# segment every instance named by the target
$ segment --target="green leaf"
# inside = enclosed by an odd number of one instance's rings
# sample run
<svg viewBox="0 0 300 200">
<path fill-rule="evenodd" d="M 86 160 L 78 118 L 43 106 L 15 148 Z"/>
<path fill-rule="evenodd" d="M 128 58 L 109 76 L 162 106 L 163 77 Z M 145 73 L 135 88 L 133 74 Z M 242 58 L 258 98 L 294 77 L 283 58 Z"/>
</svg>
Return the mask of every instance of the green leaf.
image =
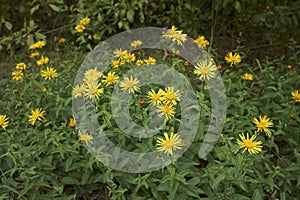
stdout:
<svg viewBox="0 0 300 200">
<path fill-rule="evenodd" d="M 56 12 L 59 12 L 61 9 L 55 5 L 53 4 L 49 4 L 50 8 Z"/>
<path fill-rule="evenodd" d="M 126 16 L 128 20 L 128 21 L 132 23 L 134 20 L 135 11 L 132 9 L 131 9 L 127 12 Z"/>
</svg>

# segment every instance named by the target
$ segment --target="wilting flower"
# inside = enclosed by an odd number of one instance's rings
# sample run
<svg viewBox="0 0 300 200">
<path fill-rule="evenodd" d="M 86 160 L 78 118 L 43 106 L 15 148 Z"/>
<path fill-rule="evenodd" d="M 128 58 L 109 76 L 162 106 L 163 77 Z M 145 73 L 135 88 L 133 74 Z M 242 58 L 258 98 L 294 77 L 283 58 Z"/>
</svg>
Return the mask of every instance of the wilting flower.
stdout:
<svg viewBox="0 0 300 200">
<path fill-rule="evenodd" d="M 242 78 L 243 80 L 247 80 L 252 81 L 253 79 L 253 75 L 249 73 L 244 73 L 243 77 Z"/>
<path fill-rule="evenodd" d="M 48 63 L 49 62 L 49 58 L 47 57 L 41 56 L 43 57 L 39 60 L 37 60 L 37 65 L 40 66 Z"/>
<path fill-rule="evenodd" d="M 147 59 L 143 61 L 147 64 L 155 64 L 156 63 L 156 59 L 150 56 L 149 55 L 148 59 Z"/>
<path fill-rule="evenodd" d="M 19 70 L 25 70 L 26 68 L 26 64 L 22 62 L 20 63 L 19 63 L 16 65 L 16 69 Z"/>
</svg>

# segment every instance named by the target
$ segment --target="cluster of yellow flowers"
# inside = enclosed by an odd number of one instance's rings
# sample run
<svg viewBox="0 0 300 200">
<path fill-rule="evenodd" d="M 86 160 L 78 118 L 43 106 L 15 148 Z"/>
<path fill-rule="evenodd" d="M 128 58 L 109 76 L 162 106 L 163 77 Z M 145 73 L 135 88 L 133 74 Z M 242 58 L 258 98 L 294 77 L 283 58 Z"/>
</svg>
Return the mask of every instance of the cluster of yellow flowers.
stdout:
<svg viewBox="0 0 300 200">
<path fill-rule="evenodd" d="M 168 29 L 164 32 L 163 33 L 163 37 L 169 39 L 174 42 L 175 42 L 179 45 L 182 45 L 187 39 L 187 34 L 183 34 L 182 31 L 183 30 L 177 30 L 177 29 L 174 25 L 170 28 L 172 29 Z"/>
<path fill-rule="evenodd" d="M 76 24 L 75 30 L 80 33 L 81 33 L 87 28 L 85 26 L 90 23 L 90 18 L 86 17 L 81 19 L 79 24 L 77 26 Z"/>
</svg>

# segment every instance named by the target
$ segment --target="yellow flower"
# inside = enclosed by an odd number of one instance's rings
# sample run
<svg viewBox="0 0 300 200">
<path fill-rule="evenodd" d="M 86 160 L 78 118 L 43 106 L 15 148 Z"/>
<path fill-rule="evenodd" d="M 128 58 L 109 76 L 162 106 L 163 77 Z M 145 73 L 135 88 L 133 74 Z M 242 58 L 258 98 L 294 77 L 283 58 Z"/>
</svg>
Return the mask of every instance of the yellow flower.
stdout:
<svg viewBox="0 0 300 200">
<path fill-rule="evenodd" d="M 123 65 L 124 65 L 125 62 L 123 60 L 119 59 L 115 60 L 114 60 L 111 65 L 112 65 L 113 68 L 118 68 Z"/>
<path fill-rule="evenodd" d="M 30 58 L 32 58 L 36 57 L 40 55 L 39 52 L 33 52 L 31 53 L 30 54 Z"/>
<path fill-rule="evenodd" d="M 253 79 L 253 75 L 249 73 L 245 73 L 242 78 L 243 80 L 247 80 L 252 81 Z"/>
<path fill-rule="evenodd" d="M 128 92 L 133 94 L 135 91 L 139 91 L 140 89 L 137 85 L 139 84 L 139 80 L 137 78 L 133 78 L 131 75 L 130 78 L 126 77 L 120 82 L 121 91 L 122 90 L 127 90 Z"/>
<path fill-rule="evenodd" d="M 249 140 L 249 133 L 247 133 L 247 137 L 245 139 L 244 133 L 240 134 L 239 135 L 239 136 L 241 140 L 237 140 L 237 143 L 240 149 L 244 148 L 243 153 L 247 150 L 250 154 L 254 154 L 258 153 L 262 151 L 262 145 L 261 147 L 262 142 L 260 141 L 254 141 L 256 137 L 256 135 L 253 135 Z"/>
<path fill-rule="evenodd" d="M 102 80 L 103 84 L 104 82 L 106 86 L 113 85 L 111 84 L 116 84 L 118 82 L 119 78 L 119 76 L 114 73 L 116 72 L 108 72 L 107 76 L 103 76 L 104 80 Z"/>
<path fill-rule="evenodd" d="M 22 62 L 20 63 L 19 63 L 16 65 L 16 69 L 19 70 L 25 70 L 26 68 L 26 64 Z"/>
<path fill-rule="evenodd" d="M 173 150 L 180 149 L 182 149 L 182 141 L 179 135 L 175 134 L 172 131 L 170 137 L 169 136 L 167 132 L 164 132 L 164 135 L 165 139 L 161 138 L 158 138 L 156 141 L 157 147 L 157 151 L 162 151 L 166 154 L 173 155 Z"/>
<path fill-rule="evenodd" d="M 22 71 L 13 71 L 12 74 L 12 79 L 17 81 L 21 79 L 23 75 L 24 75 Z"/>
<path fill-rule="evenodd" d="M 156 63 L 156 59 L 150 56 L 149 55 L 148 59 L 144 60 L 146 64 L 155 64 Z"/>
<path fill-rule="evenodd" d="M 215 73 L 215 72 L 217 69 L 214 63 L 210 60 L 205 60 L 198 63 L 197 63 L 195 67 L 194 74 L 199 75 L 199 79 L 202 80 L 204 79 L 209 80 L 210 78 L 214 78 L 216 74 Z"/>
<path fill-rule="evenodd" d="M 167 30 L 167 31 L 163 33 L 163 37 L 167 38 L 173 41 L 173 42 L 177 42 L 178 45 L 183 45 L 181 44 L 187 40 L 187 34 L 183 34 L 182 31 L 183 30 L 176 30 L 178 29 L 174 26 L 172 26 L 172 28 Z"/>
<path fill-rule="evenodd" d="M 175 114 L 175 111 L 176 107 L 175 109 L 174 104 L 166 103 L 165 104 L 161 104 L 157 105 L 157 110 L 155 110 L 159 113 L 158 116 L 160 117 L 165 116 L 165 117 L 167 120 L 173 118 Z"/>
<path fill-rule="evenodd" d="M 72 94 L 75 98 L 80 97 L 83 95 L 84 89 L 84 85 L 82 84 L 80 85 L 75 85 L 77 86 L 73 87 Z"/>
<path fill-rule="evenodd" d="M 287 67 L 288 69 L 292 69 L 292 65 L 288 65 Z"/>
<path fill-rule="evenodd" d="M 255 118 L 253 119 L 253 123 L 256 124 L 257 128 L 258 128 L 257 131 L 259 132 L 264 131 L 267 136 L 270 136 L 271 135 L 271 131 L 267 128 L 269 127 L 273 127 L 274 125 L 272 121 L 269 117 L 265 116 L 261 117 L 260 115 L 259 120 Z"/>
<path fill-rule="evenodd" d="M 90 18 L 86 17 L 84 19 L 83 17 L 80 21 L 81 26 L 82 25 L 86 25 L 90 23 Z"/>
<path fill-rule="evenodd" d="M 123 56 L 123 59 L 127 62 L 134 62 L 135 60 L 135 54 L 133 53 L 127 53 L 127 54 Z"/>
<path fill-rule="evenodd" d="M 75 127 L 76 123 L 76 120 L 73 118 L 69 118 L 69 127 Z"/>
<path fill-rule="evenodd" d="M 141 66 L 143 63 L 143 61 L 139 59 L 136 61 L 136 66 Z"/>
<path fill-rule="evenodd" d="M 6 130 L 6 126 L 7 127 L 9 123 L 8 119 L 10 118 L 6 117 L 6 115 L 0 115 L 0 126 L 5 130 Z"/>
<path fill-rule="evenodd" d="M 104 93 L 104 89 L 99 87 L 101 86 L 101 84 L 93 83 L 87 85 L 85 85 L 84 90 L 84 92 L 83 90 L 85 97 L 94 101 L 95 99 L 99 99 L 100 96 Z"/>
<path fill-rule="evenodd" d="M 198 47 L 201 48 L 205 48 L 208 44 L 209 46 L 209 43 L 205 38 L 204 36 L 198 36 L 194 42 L 197 43 Z"/>
<path fill-rule="evenodd" d="M 46 45 L 46 41 L 37 41 L 37 42 L 31 45 L 30 45 L 29 49 L 31 50 L 35 50 L 37 48 L 41 48 L 45 46 Z"/>
<path fill-rule="evenodd" d="M 181 100 L 180 99 L 181 94 L 178 89 L 175 93 L 174 91 L 174 87 L 167 87 L 166 86 L 165 91 L 162 92 L 162 99 L 165 103 L 169 103 L 175 105 L 178 103 L 176 102 Z"/>
<path fill-rule="evenodd" d="M 75 27 L 75 28 L 77 32 L 81 33 L 85 30 L 85 26 L 81 24 L 80 24 Z"/>
<path fill-rule="evenodd" d="M 31 110 L 31 114 L 28 117 L 28 121 L 31 122 L 32 126 L 34 126 L 36 121 L 37 120 L 41 121 L 43 117 L 44 119 L 45 117 L 44 118 L 45 114 L 45 111 L 42 110 L 42 108 L 37 108 L 33 110 Z"/>
<path fill-rule="evenodd" d="M 52 67 L 48 68 L 50 67 L 47 67 L 46 70 L 42 70 L 41 72 L 41 76 L 46 80 L 49 79 L 49 80 L 53 78 L 57 77 L 57 71 Z"/>
<path fill-rule="evenodd" d="M 241 62 L 241 58 L 239 54 L 237 53 L 236 52 L 233 56 L 232 52 L 230 52 L 225 56 L 225 60 L 229 63 L 230 63 L 230 66 L 235 65 Z"/>
<path fill-rule="evenodd" d="M 296 102 L 300 102 L 300 93 L 299 95 L 298 90 L 296 90 L 291 93 L 292 97 Z"/>
<path fill-rule="evenodd" d="M 113 54 L 116 56 L 114 57 L 122 58 L 127 54 L 127 50 L 122 51 L 121 49 L 117 49 L 113 51 Z"/>
<path fill-rule="evenodd" d="M 141 45 L 142 43 L 142 41 L 140 40 L 136 40 L 132 42 L 131 45 L 132 47 L 136 48 L 136 47 Z"/>
<path fill-rule="evenodd" d="M 47 92 L 47 88 L 45 87 L 41 87 L 41 91 L 43 92 Z"/>
<path fill-rule="evenodd" d="M 89 142 L 93 143 L 92 142 L 93 137 L 87 133 L 79 133 L 79 139 L 78 140 L 85 143 L 87 146 Z"/>
<path fill-rule="evenodd" d="M 62 44 L 66 43 L 66 39 L 62 37 L 63 38 L 59 38 L 58 43 Z"/>
<path fill-rule="evenodd" d="M 37 65 L 40 66 L 48 63 L 49 62 L 49 58 L 47 57 L 42 56 L 42 58 L 41 59 L 37 61 Z"/>
<path fill-rule="evenodd" d="M 163 100 L 164 91 L 161 89 L 159 89 L 157 93 L 152 89 L 147 93 L 147 99 L 149 99 L 149 103 L 153 105 L 156 105 L 161 104 L 161 103 Z"/>
<path fill-rule="evenodd" d="M 189 66 L 189 62 L 187 61 L 185 61 L 184 64 L 184 66 Z"/>
<path fill-rule="evenodd" d="M 101 37 L 97 35 L 99 34 L 95 33 L 93 35 L 93 39 L 98 41 L 101 40 Z"/>
<path fill-rule="evenodd" d="M 90 69 L 85 72 L 84 75 L 84 83 L 86 84 L 90 84 L 95 82 L 97 83 L 100 77 L 103 75 L 102 72 L 98 71 L 96 67 L 94 69 Z"/>
</svg>

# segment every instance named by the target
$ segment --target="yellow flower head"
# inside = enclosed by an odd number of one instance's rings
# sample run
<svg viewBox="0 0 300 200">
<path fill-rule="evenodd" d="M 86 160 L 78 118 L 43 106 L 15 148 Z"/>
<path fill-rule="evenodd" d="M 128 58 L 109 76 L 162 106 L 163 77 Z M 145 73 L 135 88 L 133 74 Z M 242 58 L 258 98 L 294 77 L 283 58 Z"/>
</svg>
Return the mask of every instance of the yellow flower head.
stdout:
<svg viewBox="0 0 300 200">
<path fill-rule="evenodd" d="M 180 99 L 181 94 L 178 89 L 175 93 L 174 91 L 174 87 L 166 87 L 162 94 L 162 100 L 167 103 L 169 103 L 175 105 L 178 103 L 176 102 L 181 100 Z"/>
<path fill-rule="evenodd" d="M 45 119 L 44 115 L 45 117 L 45 111 L 42 110 L 42 108 L 37 108 L 33 110 L 32 109 L 29 116 L 28 117 L 28 121 L 31 122 L 32 126 L 34 126 L 36 121 L 37 120 L 41 121 L 44 117 Z"/>
<path fill-rule="evenodd" d="M 89 144 L 87 143 L 92 143 L 92 141 L 93 137 L 87 133 L 79 133 L 79 139 L 78 140 L 86 144 L 87 145 Z"/>
<path fill-rule="evenodd" d="M 17 81 L 21 79 L 23 75 L 24 75 L 22 71 L 13 71 L 12 74 L 12 79 Z"/>
<path fill-rule="evenodd" d="M 256 137 L 256 135 L 253 135 L 249 140 L 249 133 L 247 133 L 247 137 L 245 139 L 244 133 L 240 134 L 239 135 L 239 136 L 241 140 L 237 140 L 237 143 L 240 149 L 244 148 L 243 153 L 247 150 L 250 154 L 254 154 L 258 153 L 262 151 L 262 145 L 261 147 L 262 142 L 260 141 L 254 141 Z"/>
<path fill-rule="evenodd" d="M 76 97 L 81 97 L 83 94 L 84 90 L 84 86 L 82 83 L 81 85 L 77 85 L 74 87 L 73 88 L 72 93 L 73 97 L 78 98 Z"/>
<path fill-rule="evenodd" d="M 196 42 L 199 48 L 205 48 L 208 44 L 209 46 L 209 43 L 205 38 L 204 36 L 198 36 L 196 40 L 194 40 L 195 44 Z"/>
<path fill-rule="evenodd" d="M 141 89 L 138 87 L 139 81 L 137 78 L 133 78 L 131 75 L 130 78 L 126 77 L 120 82 L 121 91 L 122 90 L 126 90 L 129 92 L 127 93 L 132 93 L 132 95 L 135 91 L 139 91 Z"/>
<path fill-rule="evenodd" d="M 147 59 L 143 61 L 147 64 L 155 64 L 156 63 L 156 59 L 150 56 L 149 55 L 148 59 Z"/>
<path fill-rule="evenodd" d="M 264 131 L 267 136 L 270 136 L 271 135 L 271 131 L 267 128 L 271 127 L 275 126 L 274 125 L 272 121 L 269 117 L 265 116 L 261 117 L 260 115 L 259 120 L 255 118 L 254 117 L 253 122 L 257 127 L 257 131 L 259 132 Z"/>
<path fill-rule="evenodd" d="M 19 70 L 25 70 L 26 68 L 26 64 L 22 62 L 20 63 L 19 63 L 16 65 L 16 69 Z"/>
<path fill-rule="evenodd" d="M 111 65 L 112 65 L 113 68 L 118 68 L 126 63 L 121 59 L 116 59 L 118 60 L 114 60 Z"/>
<path fill-rule="evenodd" d="M 152 89 L 150 89 L 152 90 L 147 93 L 147 99 L 148 99 L 150 104 L 155 105 L 161 104 L 163 100 L 164 91 L 161 89 L 159 89 L 157 93 Z"/>
<path fill-rule="evenodd" d="M 47 92 L 47 88 L 45 87 L 41 87 L 41 91 L 43 92 Z"/>
<path fill-rule="evenodd" d="M 247 80 L 252 81 L 253 79 L 253 75 L 249 73 L 244 73 L 243 77 L 242 78 L 243 80 Z"/>
<path fill-rule="evenodd" d="M 40 66 L 48 63 L 49 62 L 49 58 L 47 57 L 41 56 L 43 57 L 39 60 L 37 60 L 37 65 Z"/>
<path fill-rule="evenodd" d="M 122 49 L 117 49 L 113 51 L 114 56 L 118 58 L 122 58 L 127 54 L 127 50 L 122 51 Z"/>
<path fill-rule="evenodd" d="M 33 52 L 31 53 L 30 54 L 30 58 L 32 58 L 36 57 L 40 55 L 39 52 Z"/>
<path fill-rule="evenodd" d="M 230 52 L 225 56 L 225 60 L 229 63 L 230 63 L 230 66 L 235 65 L 241 62 L 241 58 L 239 54 L 237 53 L 236 52 L 233 56 L 232 52 Z"/>
<path fill-rule="evenodd" d="M 59 38 L 58 43 L 62 44 L 66 43 L 66 39 L 62 37 L 63 38 Z"/>
<path fill-rule="evenodd" d="M 178 29 L 174 26 L 172 26 L 172 28 L 167 30 L 167 31 L 163 33 L 163 37 L 164 37 L 171 40 L 171 41 L 176 42 L 177 42 L 178 45 L 182 45 L 187 39 L 187 34 L 183 34 L 182 31 L 183 30 L 176 30 Z"/>
<path fill-rule="evenodd" d="M 80 24 L 76 26 L 75 29 L 77 32 L 81 33 L 85 30 L 85 26 L 81 24 Z"/>
<path fill-rule="evenodd" d="M 101 40 L 101 37 L 96 33 L 93 34 L 93 39 L 97 41 Z"/>
<path fill-rule="evenodd" d="M 159 113 L 158 115 L 159 117 L 166 116 L 164 117 L 168 120 L 174 117 L 175 113 L 175 109 L 176 109 L 174 106 L 174 104 L 166 103 L 162 104 L 157 105 L 157 110 L 155 110 Z"/>
<path fill-rule="evenodd" d="M 157 147 L 157 151 L 161 151 L 169 155 L 173 155 L 173 150 L 180 149 L 182 149 L 182 141 L 179 135 L 175 134 L 172 132 L 171 132 L 170 138 L 167 132 L 164 132 L 164 139 L 159 137 L 156 141 Z"/>
<path fill-rule="evenodd" d="M 292 97 L 296 102 L 300 102 L 300 93 L 299 95 L 298 90 L 296 90 L 291 93 Z"/>
<path fill-rule="evenodd" d="M 136 61 L 136 66 L 141 66 L 143 63 L 143 61 L 139 59 Z"/>
<path fill-rule="evenodd" d="M 104 89 L 99 87 L 102 85 L 97 83 L 96 83 L 93 83 L 85 85 L 84 89 L 83 93 L 84 92 L 85 97 L 94 101 L 95 99 L 99 99 L 102 94 L 104 93 Z"/>
<path fill-rule="evenodd" d="M 127 54 L 123 56 L 123 59 L 127 62 L 134 62 L 136 58 L 134 53 L 127 53 Z"/>
<path fill-rule="evenodd" d="M 57 71 L 52 67 L 47 67 L 46 70 L 42 70 L 41 72 L 41 76 L 46 80 L 48 79 L 49 80 L 53 78 L 57 77 Z"/>
<path fill-rule="evenodd" d="M 86 25 L 90 23 L 90 18 L 86 17 L 84 19 L 83 17 L 80 21 L 81 26 L 82 25 Z"/>
<path fill-rule="evenodd" d="M 86 84 L 90 84 L 95 82 L 96 83 L 98 82 L 99 78 L 103 75 L 102 72 L 98 71 L 96 67 L 94 69 L 90 69 L 85 72 L 84 75 L 84 83 Z"/>
<path fill-rule="evenodd" d="M 104 82 L 106 86 L 112 85 L 117 83 L 119 79 L 119 76 L 114 73 L 116 72 L 108 72 L 107 76 L 103 76 L 104 80 L 102 80 L 103 84 Z"/>
<path fill-rule="evenodd" d="M 5 130 L 6 130 L 6 126 L 7 127 L 9 123 L 8 119 L 10 118 L 6 117 L 6 115 L 0 115 L 0 127 L 1 127 Z"/>
<path fill-rule="evenodd" d="M 202 80 L 204 79 L 209 80 L 210 78 L 214 78 L 216 74 L 215 73 L 215 72 L 217 69 L 213 61 L 209 60 L 205 60 L 196 64 L 194 72 L 194 74 L 199 75 L 199 79 Z"/>
<path fill-rule="evenodd" d="M 140 40 L 136 40 L 132 42 L 131 45 L 132 47 L 136 48 L 138 46 L 142 45 L 142 41 Z"/>
<path fill-rule="evenodd" d="M 69 118 L 69 127 L 75 127 L 76 123 L 76 120 L 73 118 Z"/>
</svg>

